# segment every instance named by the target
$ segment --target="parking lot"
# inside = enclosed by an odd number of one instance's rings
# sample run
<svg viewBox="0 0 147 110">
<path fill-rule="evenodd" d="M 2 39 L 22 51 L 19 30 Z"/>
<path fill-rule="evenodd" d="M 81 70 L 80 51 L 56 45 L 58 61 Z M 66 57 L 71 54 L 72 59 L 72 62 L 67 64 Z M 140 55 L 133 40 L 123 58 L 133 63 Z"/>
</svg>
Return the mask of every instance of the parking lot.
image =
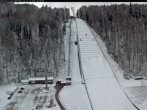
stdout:
<svg viewBox="0 0 147 110">
<path fill-rule="evenodd" d="M 18 89 L 9 100 L 11 101 L 6 105 L 5 110 L 38 110 L 54 108 L 54 110 L 60 110 L 60 109 L 57 103 L 56 104 L 55 95 L 56 89 L 55 89 L 53 84 L 49 85 L 49 91 L 46 91 L 45 89 L 45 85 L 43 84 L 39 84 L 41 85 L 22 85 L 18 86 Z"/>
</svg>

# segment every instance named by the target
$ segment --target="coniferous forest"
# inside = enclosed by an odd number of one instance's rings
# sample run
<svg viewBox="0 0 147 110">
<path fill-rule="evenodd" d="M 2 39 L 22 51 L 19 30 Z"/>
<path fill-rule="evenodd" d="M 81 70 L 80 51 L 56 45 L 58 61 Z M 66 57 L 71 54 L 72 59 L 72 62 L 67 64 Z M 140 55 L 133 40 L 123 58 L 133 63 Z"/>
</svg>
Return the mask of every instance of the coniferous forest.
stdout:
<svg viewBox="0 0 147 110">
<path fill-rule="evenodd" d="M 20 82 L 21 80 L 22 79 L 30 77 L 35 77 L 44 76 L 46 62 L 47 60 L 48 76 L 57 76 L 59 72 L 62 67 L 64 55 L 63 43 L 63 31 L 62 33 L 63 21 L 64 19 L 68 20 L 69 16 L 69 10 L 66 8 L 56 8 L 52 8 L 47 6 L 43 6 L 40 8 L 34 5 L 24 4 L 20 4 L 22 5 L 6 2 L 1 2 L 0 5 L 0 60 L 0 84 L 8 83 L 13 82 Z M 64 17 L 64 13 L 65 11 L 65 15 Z M 48 38 L 48 43 L 47 41 Z"/>
</svg>

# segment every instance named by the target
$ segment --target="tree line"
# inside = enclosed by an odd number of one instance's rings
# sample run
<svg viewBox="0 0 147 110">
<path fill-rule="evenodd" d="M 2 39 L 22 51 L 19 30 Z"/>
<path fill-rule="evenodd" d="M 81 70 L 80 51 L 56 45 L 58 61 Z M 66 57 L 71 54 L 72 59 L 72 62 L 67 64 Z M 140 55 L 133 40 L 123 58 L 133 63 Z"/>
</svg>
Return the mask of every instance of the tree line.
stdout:
<svg viewBox="0 0 147 110">
<path fill-rule="evenodd" d="M 145 4 L 132 4 L 130 3 L 129 5 L 123 4 L 119 4 L 96 6 L 95 5 L 91 6 L 82 6 L 77 12 L 77 17 L 78 17 L 86 21 L 100 36 L 105 43 L 109 54 L 119 65 L 125 72 L 124 75 L 132 76 L 143 75 L 147 76 L 146 72 L 147 70 L 147 5 Z"/>
</svg>

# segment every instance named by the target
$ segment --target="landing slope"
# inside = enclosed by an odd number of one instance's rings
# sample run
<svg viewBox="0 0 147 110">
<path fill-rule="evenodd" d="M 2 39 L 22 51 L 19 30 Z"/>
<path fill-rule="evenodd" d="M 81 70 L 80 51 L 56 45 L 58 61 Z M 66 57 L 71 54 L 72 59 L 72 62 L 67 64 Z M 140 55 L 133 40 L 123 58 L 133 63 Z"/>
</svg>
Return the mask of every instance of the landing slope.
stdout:
<svg viewBox="0 0 147 110">
<path fill-rule="evenodd" d="M 136 109 L 127 97 L 120 86 L 115 77 L 110 67 L 101 50 L 94 37 L 86 23 L 82 20 L 80 19 L 76 19 L 77 24 L 78 36 L 79 40 L 79 45 L 82 65 L 83 75 L 85 79 L 85 84 L 87 87 L 88 92 L 90 97 L 90 100 L 92 104 L 94 110 L 99 110 L 97 109 L 104 110 L 136 110 Z"/>
</svg>

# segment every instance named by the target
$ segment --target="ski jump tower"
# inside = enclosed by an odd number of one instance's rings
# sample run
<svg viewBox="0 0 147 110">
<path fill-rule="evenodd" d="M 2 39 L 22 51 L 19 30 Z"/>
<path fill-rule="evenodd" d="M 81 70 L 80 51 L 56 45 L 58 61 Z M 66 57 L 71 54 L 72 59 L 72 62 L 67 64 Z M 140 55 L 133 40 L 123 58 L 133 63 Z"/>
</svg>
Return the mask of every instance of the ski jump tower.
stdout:
<svg viewBox="0 0 147 110">
<path fill-rule="evenodd" d="M 73 17 L 77 17 L 75 15 L 75 12 L 74 7 L 71 7 L 72 13 L 73 13 Z"/>
</svg>

